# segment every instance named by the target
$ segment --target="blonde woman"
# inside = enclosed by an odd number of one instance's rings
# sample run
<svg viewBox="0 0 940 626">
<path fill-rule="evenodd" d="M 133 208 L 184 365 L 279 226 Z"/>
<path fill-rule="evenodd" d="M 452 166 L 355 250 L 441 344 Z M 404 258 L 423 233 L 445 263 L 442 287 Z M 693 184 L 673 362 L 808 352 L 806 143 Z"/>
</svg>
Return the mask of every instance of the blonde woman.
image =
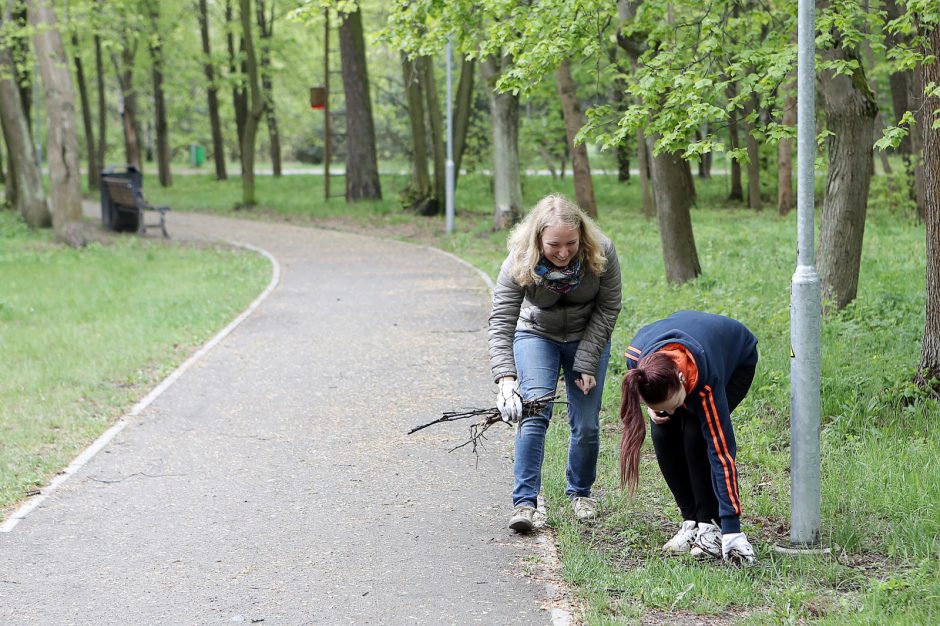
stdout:
<svg viewBox="0 0 940 626">
<path fill-rule="evenodd" d="M 494 379 L 498 386 L 497 405 L 504 421 L 519 422 L 515 442 L 513 510 L 508 527 L 517 532 L 533 531 L 537 497 L 540 490 L 545 435 L 553 409 L 550 403 L 540 415 L 522 417 L 522 402 L 554 393 L 560 373 L 565 376 L 571 434 L 568 455 L 566 492 L 577 520 L 586 521 L 596 517 L 596 501 L 589 496 L 595 479 L 599 447 L 599 413 L 610 352 L 610 338 L 621 307 L 621 273 L 614 245 L 579 207 L 559 194 L 545 196 L 511 232 L 508 241 L 509 253 L 499 272 L 489 323 L 489 351 Z"/>
</svg>

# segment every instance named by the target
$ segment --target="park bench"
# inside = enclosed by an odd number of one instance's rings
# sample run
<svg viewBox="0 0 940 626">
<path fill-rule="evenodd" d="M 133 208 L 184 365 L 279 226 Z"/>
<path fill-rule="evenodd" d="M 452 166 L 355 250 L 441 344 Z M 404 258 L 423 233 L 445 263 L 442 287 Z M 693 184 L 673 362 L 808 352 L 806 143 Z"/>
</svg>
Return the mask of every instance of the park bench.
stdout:
<svg viewBox="0 0 940 626">
<path fill-rule="evenodd" d="M 164 237 L 168 238 L 165 222 L 165 213 L 171 209 L 166 206 L 157 206 L 150 203 L 143 197 L 142 189 L 134 183 L 134 179 L 104 176 L 102 182 L 106 188 L 114 209 L 121 213 L 130 214 L 132 223 L 136 220 L 138 234 L 145 234 L 148 227 L 160 228 Z M 146 212 L 155 212 L 159 214 L 159 222 L 147 224 L 145 220 Z"/>
</svg>

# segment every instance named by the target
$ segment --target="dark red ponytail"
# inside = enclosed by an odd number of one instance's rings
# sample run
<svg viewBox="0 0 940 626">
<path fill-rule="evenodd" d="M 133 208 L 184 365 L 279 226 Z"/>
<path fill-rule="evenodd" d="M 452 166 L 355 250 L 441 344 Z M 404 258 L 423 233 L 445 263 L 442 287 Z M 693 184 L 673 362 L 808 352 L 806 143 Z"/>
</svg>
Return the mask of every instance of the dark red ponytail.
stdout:
<svg viewBox="0 0 940 626">
<path fill-rule="evenodd" d="M 671 358 L 659 352 L 655 352 L 641 359 L 636 367 L 625 374 L 621 389 L 620 419 L 623 427 L 620 455 L 620 477 L 621 487 L 628 487 L 631 497 L 635 494 L 638 484 L 639 460 L 641 447 L 646 433 L 646 421 L 641 408 L 641 402 L 659 403 L 669 397 L 681 384 L 678 375 L 678 369 Z"/>
</svg>

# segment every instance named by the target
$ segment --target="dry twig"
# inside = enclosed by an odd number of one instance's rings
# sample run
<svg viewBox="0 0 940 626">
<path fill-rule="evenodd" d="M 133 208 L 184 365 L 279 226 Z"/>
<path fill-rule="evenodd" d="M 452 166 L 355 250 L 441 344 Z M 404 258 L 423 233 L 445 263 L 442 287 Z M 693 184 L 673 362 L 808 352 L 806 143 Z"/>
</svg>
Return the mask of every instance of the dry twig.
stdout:
<svg viewBox="0 0 940 626">
<path fill-rule="evenodd" d="M 472 450 L 478 457 L 478 445 L 482 446 L 482 441 L 486 439 L 484 433 L 494 424 L 503 422 L 502 418 L 498 409 L 494 407 L 483 409 L 469 409 L 461 411 L 444 412 L 441 417 L 428 423 L 415 427 L 408 432 L 409 435 L 423 429 L 436 424 L 479 417 L 480 419 L 470 425 L 470 439 L 463 443 L 452 448 L 450 452 L 472 444 Z M 552 392 L 541 397 L 522 401 L 523 413 L 519 423 L 530 417 L 541 414 L 549 403 L 558 403 L 557 397 Z"/>
</svg>

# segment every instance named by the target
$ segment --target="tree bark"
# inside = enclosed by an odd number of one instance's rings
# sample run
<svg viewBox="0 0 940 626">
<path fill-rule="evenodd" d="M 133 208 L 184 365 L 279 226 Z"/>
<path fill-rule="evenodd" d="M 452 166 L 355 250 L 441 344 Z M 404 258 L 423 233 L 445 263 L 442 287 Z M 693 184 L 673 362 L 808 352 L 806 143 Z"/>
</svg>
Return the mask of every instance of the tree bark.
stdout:
<svg viewBox="0 0 940 626">
<path fill-rule="evenodd" d="M 915 381 L 924 388 L 932 384 L 935 395 L 940 393 L 937 383 L 940 378 L 940 130 L 932 128 L 929 122 L 918 127 L 923 138 L 925 171 L 924 202 L 927 245 L 926 274 L 926 306 L 925 325 L 921 358 Z M 920 84 L 940 84 L 940 26 L 934 25 L 928 39 L 929 52 L 937 59 L 922 69 L 923 77 Z M 925 98 L 923 116 L 925 120 L 936 120 L 940 109 L 940 97 Z"/>
<path fill-rule="evenodd" d="M 743 192 L 742 179 L 742 175 L 740 163 L 737 159 L 730 159 L 730 170 L 731 168 L 729 200 L 743 201 L 744 197 Z M 728 123 L 729 143 L 732 150 L 737 150 L 740 145 L 738 126 L 738 118 L 736 109 L 732 109 L 729 113 Z M 729 101 L 737 96 L 737 86 L 732 80 L 727 87 L 727 94 Z"/>
<path fill-rule="evenodd" d="M 114 64 L 121 92 L 122 106 L 121 112 L 124 137 L 126 163 L 142 172 L 141 150 L 137 117 L 136 96 L 133 85 L 133 60 L 135 56 L 136 40 L 130 48 L 128 38 L 125 36 L 121 53 L 122 61 L 118 61 L 117 57 L 112 54 L 112 60 Z"/>
<path fill-rule="evenodd" d="M 476 59 L 462 59 L 458 86 L 455 98 L 454 127 L 453 136 L 454 146 L 453 152 L 454 166 L 454 181 L 455 187 L 459 178 L 473 106 L 474 84 Z"/>
<path fill-rule="evenodd" d="M 698 163 L 698 178 L 707 179 L 711 178 L 712 152 L 707 152 L 700 155 Z M 696 138 L 700 139 L 709 133 L 708 132 L 707 122 L 701 132 L 696 130 Z"/>
<path fill-rule="evenodd" d="M 241 79 L 247 75 L 246 63 L 243 59 L 239 65 L 235 47 L 235 31 L 233 9 L 231 0 L 226 0 L 225 10 L 226 22 L 226 36 L 229 65 L 229 75 L 232 80 L 232 95 L 237 134 L 238 158 L 242 164 L 241 152 L 248 115 L 247 93 Z M 240 51 L 244 53 L 245 45 L 243 36 L 240 40 Z"/>
<path fill-rule="evenodd" d="M 248 96 L 246 103 L 248 113 L 245 120 L 244 135 L 241 145 L 242 181 L 242 207 L 249 208 L 256 205 L 254 168 L 255 156 L 255 142 L 258 126 L 264 111 L 264 101 L 261 93 L 257 59 L 253 42 L 251 0 L 239 0 L 242 32 L 242 39 L 244 48 L 248 82 Z"/>
<path fill-rule="evenodd" d="M 575 138 L 585 123 L 576 94 L 576 87 L 570 69 L 570 65 L 567 60 L 563 60 L 555 73 L 556 84 L 561 102 L 565 123 L 568 146 L 572 157 L 572 165 L 576 200 L 581 209 L 593 218 L 597 218 L 597 209 L 593 184 L 586 145 L 582 143 L 576 143 Z"/>
<path fill-rule="evenodd" d="M 51 226 L 52 218 L 47 203 L 40 170 L 37 164 L 35 149 L 25 116 L 18 88 L 14 80 L 14 62 L 9 48 L 0 48 L 0 120 L 8 151 L 8 160 L 10 172 L 10 182 L 15 184 L 15 198 L 7 198 L 13 201 L 16 209 L 30 227 L 43 228 Z"/>
<path fill-rule="evenodd" d="M 25 0 L 18 0 L 13 3 L 11 15 L 15 34 L 12 36 L 11 51 L 16 70 L 15 75 L 27 124 L 32 135 L 32 122 L 33 88 L 34 81 L 39 79 L 32 76 L 32 69 L 34 62 L 28 42 L 29 24 L 27 13 L 27 4 Z"/>
<path fill-rule="evenodd" d="M 208 108 L 213 146 L 213 155 L 217 180 L 227 180 L 225 152 L 220 119 L 218 99 L 218 90 L 215 77 L 215 69 L 211 56 L 210 38 L 207 5 L 207 0 L 198 0 L 198 15 L 204 59 L 203 65 L 207 83 L 207 90 Z"/>
<path fill-rule="evenodd" d="M 623 25 L 633 20 L 643 0 L 617 0 L 617 10 L 619 22 L 616 38 L 619 47 L 625 51 L 635 70 L 637 65 L 637 60 L 644 50 L 645 40 L 640 34 L 624 35 Z M 650 219 L 656 212 L 655 199 L 650 190 L 650 158 L 644 130 L 638 128 L 636 132 L 637 146 L 637 156 L 644 216 Z"/>
<path fill-rule="evenodd" d="M 748 157 L 748 207 L 758 211 L 762 209 L 760 193 L 760 162 L 759 145 L 754 133 L 756 124 L 751 119 L 758 114 L 758 108 L 756 97 L 752 95 L 745 107 L 745 138 Z"/>
<path fill-rule="evenodd" d="M 98 189 L 99 173 L 101 168 L 97 162 L 97 153 L 92 121 L 91 110 L 80 51 L 79 40 L 77 34 L 73 33 L 72 40 L 74 51 L 73 61 L 75 66 L 76 78 L 81 103 L 82 117 L 86 145 L 88 172 L 88 187 L 92 190 Z"/>
<path fill-rule="evenodd" d="M 282 175 L 281 148 L 279 131 L 273 92 L 273 80 L 271 74 L 271 60 L 270 43 L 273 37 L 274 7 L 274 0 L 271 0 L 271 8 L 270 15 L 266 16 L 264 0 L 258 0 L 257 9 L 257 17 L 261 47 L 261 83 L 265 104 L 265 115 L 269 137 L 269 146 L 273 175 L 278 178 Z"/>
<path fill-rule="evenodd" d="M 63 44 L 50 0 L 29 0 L 27 9 L 30 23 L 35 29 L 33 39 L 45 96 L 45 105 L 47 121 L 49 174 L 52 182 L 51 192 L 53 228 L 57 239 L 73 247 L 82 247 L 85 243 L 82 224 L 80 165 L 75 125 L 74 94 Z"/>
<path fill-rule="evenodd" d="M 926 218 L 926 186 L 927 176 L 924 157 L 924 134 L 919 132 L 913 132 L 911 140 L 914 195 L 913 196 L 917 206 L 918 215 L 922 221 Z M 931 121 L 925 115 L 923 103 L 925 88 L 925 75 L 923 66 L 919 66 L 913 75 L 911 104 L 913 108 L 916 128 L 930 127 Z"/>
<path fill-rule="evenodd" d="M 611 84 L 609 97 L 618 115 L 622 115 L 626 108 L 626 87 L 625 82 L 620 76 L 626 71 L 618 61 L 618 54 L 619 46 L 608 46 L 608 59 L 612 66 L 616 67 L 617 72 Z M 617 176 L 618 182 L 626 182 L 630 180 L 630 148 L 628 140 L 626 138 L 615 146 L 615 157 L 617 165 Z"/>
<path fill-rule="evenodd" d="M 162 38 L 159 25 L 159 2 L 147 2 L 151 25 L 151 31 L 149 39 L 149 48 L 152 64 L 152 79 L 154 106 L 154 121 L 156 133 L 158 172 L 159 183 L 163 188 L 172 185 L 170 166 L 170 155 L 167 114 L 163 86 L 163 61 Z"/>
<path fill-rule="evenodd" d="M 685 180 L 688 175 L 689 163 L 677 154 L 664 152 L 654 156 L 652 148 L 655 142 L 652 136 L 648 141 L 647 149 L 652 156 L 650 160 L 653 185 L 667 281 L 672 284 L 680 285 L 699 276 L 701 271 L 694 239 L 690 210 L 692 203 Z"/>
<path fill-rule="evenodd" d="M 829 164 L 826 192 L 820 229 L 819 262 L 823 297 L 840 311 L 856 297 L 870 182 L 873 171 L 872 135 L 878 106 L 868 84 L 857 52 L 843 47 L 837 37 L 833 49 L 824 53 L 828 59 L 857 60 L 858 66 L 852 76 L 840 75 L 836 77 L 830 69 L 819 74 L 828 128 L 834 134 L 827 139 Z"/>
<path fill-rule="evenodd" d="M 346 102 L 347 142 L 346 167 L 346 201 L 377 200 L 382 198 L 380 179 L 378 171 L 374 125 L 369 88 L 361 10 L 357 9 L 354 13 L 343 14 L 339 30 L 343 82 Z"/>
<path fill-rule="evenodd" d="M 105 95 L 105 70 L 100 35 L 95 35 L 94 40 L 96 77 L 98 125 L 97 144 L 97 162 L 101 170 L 105 169 L 107 154 L 107 109 Z M 100 176 L 100 171 L 95 173 Z"/>
<path fill-rule="evenodd" d="M 637 139 L 637 148 L 642 200 L 642 209 L 644 217 L 651 218 L 656 215 L 656 202 L 655 197 L 651 191 L 652 181 L 650 169 L 650 155 L 644 131 L 638 128 L 636 135 Z"/>
<path fill-rule="evenodd" d="M 778 187 L 777 204 L 779 216 L 786 216 L 795 206 L 792 175 L 793 138 L 784 138 L 778 144 Z M 797 104 L 795 95 L 791 91 L 786 100 L 781 123 L 791 127 L 796 125 L 796 108 Z"/>
<path fill-rule="evenodd" d="M 518 149 L 519 111 L 519 97 L 509 92 L 496 92 L 495 86 L 500 74 L 511 66 L 511 57 L 505 56 L 499 59 L 492 55 L 484 59 L 481 68 L 483 77 L 487 85 L 493 133 L 493 174 L 495 207 L 494 208 L 494 230 L 507 229 L 521 218 L 523 206 Z"/>
<path fill-rule="evenodd" d="M 424 109 L 422 89 L 415 62 L 402 53 L 401 60 L 404 87 L 408 108 L 409 123 L 411 132 L 412 182 L 414 190 L 414 202 L 410 208 L 421 211 L 420 207 L 427 206 L 431 195 L 431 184 L 428 172 L 428 160 Z M 435 208 L 432 214 L 438 213 L 439 209 Z"/>
<path fill-rule="evenodd" d="M 433 183 L 433 194 L 438 203 L 439 208 L 443 206 L 445 200 L 446 172 L 446 152 L 444 140 L 445 132 L 439 102 L 431 57 L 424 56 L 418 58 L 416 62 L 420 68 L 419 74 L 421 78 L 430 130 L 430 140 L 432 149 L 434 178 Z"/>
</svg>

